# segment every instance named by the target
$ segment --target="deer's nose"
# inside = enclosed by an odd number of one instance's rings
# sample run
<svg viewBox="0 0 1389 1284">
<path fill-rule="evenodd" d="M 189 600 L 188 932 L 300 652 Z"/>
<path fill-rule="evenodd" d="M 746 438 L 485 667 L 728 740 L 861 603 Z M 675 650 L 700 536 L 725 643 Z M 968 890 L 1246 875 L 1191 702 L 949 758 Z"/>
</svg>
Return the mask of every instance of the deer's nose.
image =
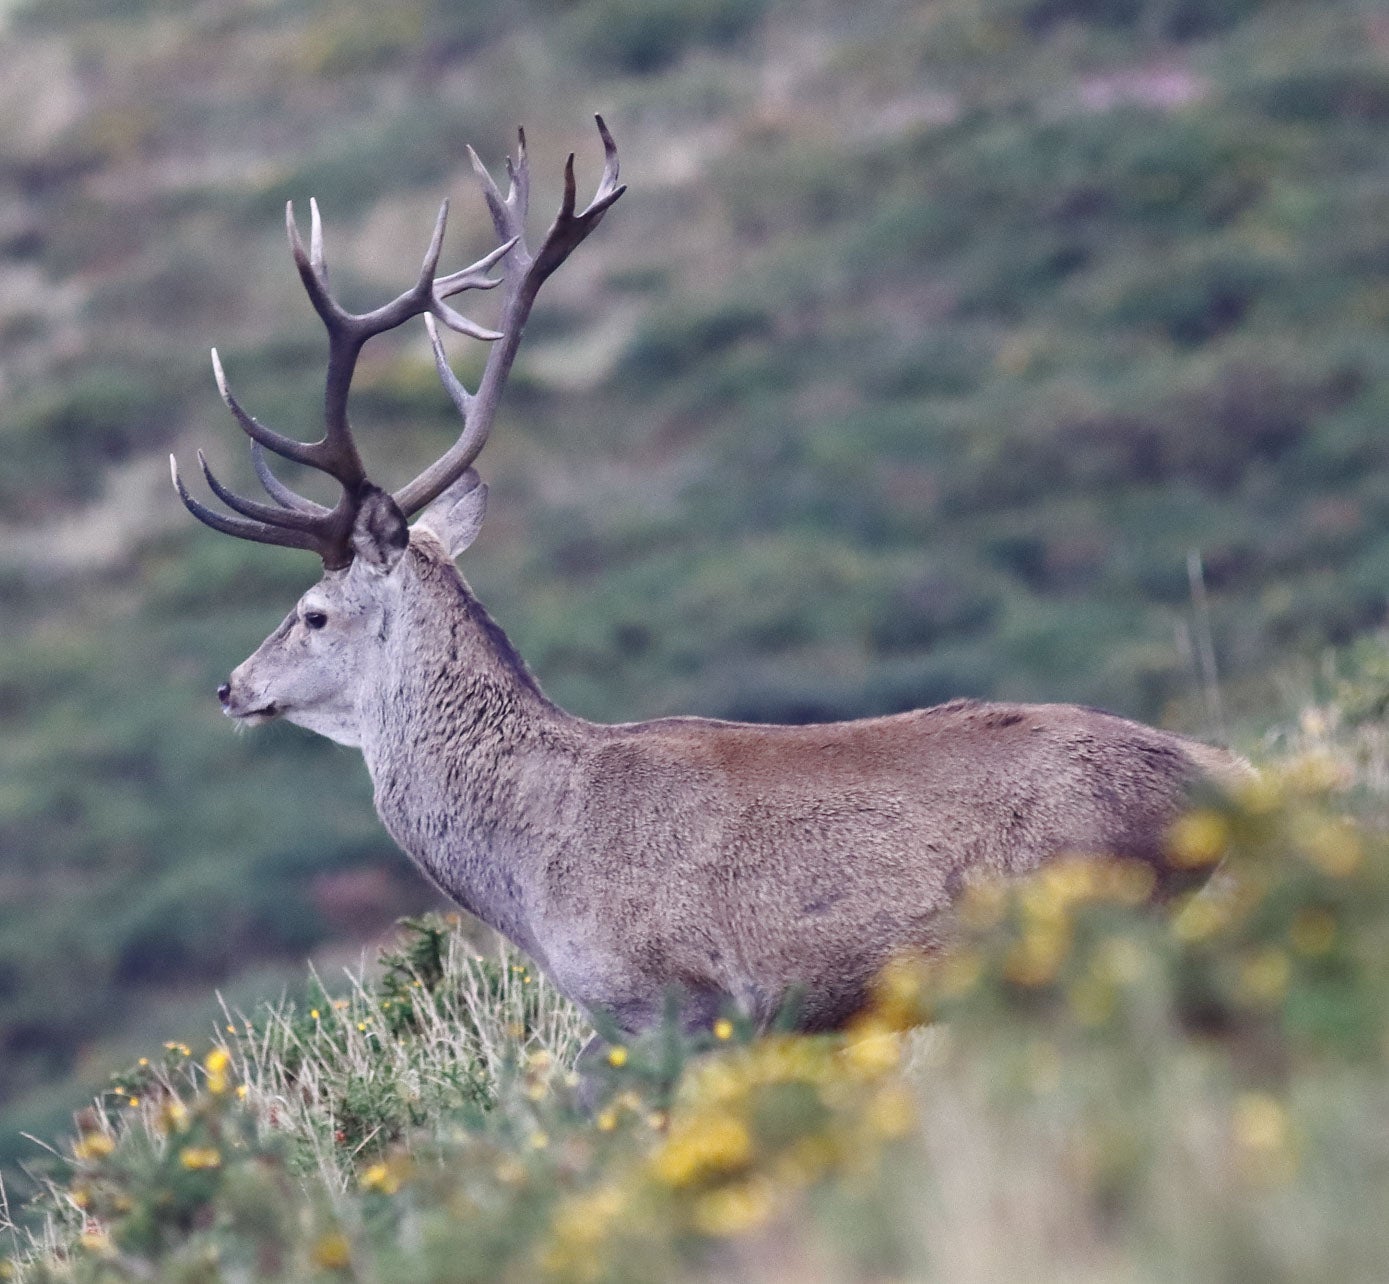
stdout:
<svg viewBox="0 0 1389 1284">
<path fill-rule="evenodd" d="M 217 696 L 221 705 L 225 706 L 229 703 L 231 691 L 229 683 L 223 683 L 217 689 Z"/>
</svg>

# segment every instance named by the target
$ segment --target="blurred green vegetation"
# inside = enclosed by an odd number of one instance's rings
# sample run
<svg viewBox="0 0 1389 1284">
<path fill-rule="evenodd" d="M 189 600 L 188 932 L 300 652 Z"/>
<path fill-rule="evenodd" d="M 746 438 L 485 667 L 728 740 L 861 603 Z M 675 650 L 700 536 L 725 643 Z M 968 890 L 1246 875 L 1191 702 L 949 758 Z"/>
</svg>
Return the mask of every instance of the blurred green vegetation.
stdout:
<svg viewBox="0 0 1389 1284">
<path fill-rule="evenodd" d="M 1389 27 L 1360 0 L 1187 3 L 1181 0 L 877 0 L 847 9 L 823 0 L 609 0 L 282 4 L 45 0 L 14 15 L 0 62 L 0 442 L 10 463 L 0 485 L 0 1159 L 111 1058 L 107 1041 L 254 965 L 370 933 L 429 898 L 376 824 L 358 757 L 285 727 L 234 739 L 210 694 L 313 578 L 312 559 L 220 539 L 183 518 L 164 484 L 163 452 L 206 444 L 216 464 L 241 450 L 203 364 L 215 341 L 240 398 L 266 422 L 312 437 L 324 352 L 282 245 L 282 202 L 322 202 L 335 283 L 352 303 L 389 296 L 412 273 L 439 196 L 455 197 L 449 263 L 488 248 L 462 145 L 471 141 L 494 168 L 524 119 L 534 153 L 537 222 L 550 213 L 564 151 L 577 150 L 582 183 L 598 170 L 587 111 L 602 109 L 617 134 L 632 191 L 541 302 L 486 469 L 495 496 L 488 528 L 464 569 L 556 699 L 588 717 L 633 718 L 677 711 L 784 721 L 852 717 L 967 695 L 1080 700 L 1197 729 L 1188 550 L 1202 551 L 1216 648 L 1236 717 L 1261 718 L 1278 668 L 1379 625 L 1389 564 L 1389 154 Z M 355 409 L 365 453 L 394 484 L 442 449 L 454 427 L 418 332 L 364 359 Z M 478 368 L 460 340 L 451 346 L 460 372 Z"/>
</svg>

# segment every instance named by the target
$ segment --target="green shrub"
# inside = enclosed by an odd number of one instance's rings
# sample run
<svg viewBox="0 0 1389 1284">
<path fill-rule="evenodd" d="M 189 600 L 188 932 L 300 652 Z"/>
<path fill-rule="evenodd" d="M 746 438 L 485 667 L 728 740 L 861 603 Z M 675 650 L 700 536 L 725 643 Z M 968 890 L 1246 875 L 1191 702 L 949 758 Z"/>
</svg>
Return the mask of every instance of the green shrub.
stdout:
<svg viewBox="0 0 1389 1284">
<path fill-rule="evenodd" d="M 149 447 L 151 440 L 166 440 L 172 428 L 168 407 L 161 402 L 157 386 L 132 367 L 98 366 L 73 375 L 58 389 L 37 393 L 18 406 L 0 433 L 6 449 L 24 457 L 24 470 L 8 470 L 0 483 L 0 498 L 21 513 L 33 502 L 47 502 L 55 495 L 71 500 L 92 498 L 108 468 Z"/>
<path fill-rule="evenodd" d="M 621 360 L 619 376 L 650 386 L 663 379 L 707 368 L 710 360 L 746 341 L 766 336 L 770 325 L 770 317 L 764 308 L 752 303 L 722 302 L 702 307 L 691 307 L 667 312 L 646 323 L 630 342 Z"/>
<path fill-rule="evenodd" d="M 591 66 L 647 76 L 667 69 L 692 49 L 707 46 L 726 46 L 748 35 L 762 19 L 767 0 L 583 0 L 565 24 L 580 56 Z"/>
<path fill-rule="evenodd" d="M 1032 30 L 1040 32 L 1066 22 L 1089 23 L 1104 27 L 1135 28 L 1152 35 L 1179 41 L 1202 38 L 1237 25 L 1259 9 L 1270 7 L 1267 0 L 1215 0 L 1214 4 L 1199 0 L 1011 0 L 1023 22 Z"/>
</svg>

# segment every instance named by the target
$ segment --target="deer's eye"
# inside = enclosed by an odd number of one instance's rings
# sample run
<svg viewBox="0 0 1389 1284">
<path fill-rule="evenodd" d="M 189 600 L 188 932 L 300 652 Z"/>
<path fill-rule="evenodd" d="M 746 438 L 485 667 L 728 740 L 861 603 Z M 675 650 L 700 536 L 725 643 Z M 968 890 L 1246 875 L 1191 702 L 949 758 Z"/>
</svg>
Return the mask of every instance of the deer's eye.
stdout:
<svg viewBox="0 0 1389 1284">
<path fill-rule="evenodd" d="M 306 611 L 303 616 L 303 622 L 308 628 L 316 630 L 324 627 L 327 622 L 327 614 L 321 611 Z"/>
</svg>

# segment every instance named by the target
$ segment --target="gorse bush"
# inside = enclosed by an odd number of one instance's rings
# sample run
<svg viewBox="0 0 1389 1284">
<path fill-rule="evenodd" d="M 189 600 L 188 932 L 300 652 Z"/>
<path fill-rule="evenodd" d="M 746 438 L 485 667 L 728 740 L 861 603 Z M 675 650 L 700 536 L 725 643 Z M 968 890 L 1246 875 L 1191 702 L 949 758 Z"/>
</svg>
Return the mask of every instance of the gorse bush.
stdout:
<svg viewBox="0 0 1389 1284">
<path fill-rule="evenodd" d="M 1388 1196 L 1389 1138 L 1363 1121 L 1384 1117 L 1389 1051 L 1389 853 L 1374 799 L 1355 793 L 1357 741 L 1327 739 L 1321 713 L 1311 713 L 1295 755 L 1227 800 L 1212 798 L 1173 827 L 1167 859 L 1211 883 L 1173 906 L 1152 907 L 1150 867 L 1081 856 L 1060 860 L 1024 882 L 971 886 L 960 903 L 954 948 L 937 960 L 904 959 L 882 976 L 872 1007 L 843 1036 L 758 1035 L 731 1013 L 696 1038 L 670 1024 L 631 1044 L 613 1043 L 591 1071 L 599 1105 L 580 1109 L 573 1066 L 586 1023 L 514 954 L 478 955 L 461 926 L 435 918 L 411 920 L 372 972 L 335 997 L 315 979 L 307 998 L 228 1017 L 218 1041 L 200 1055 L 177 1043 L 123 1075 L 48 1164 L 45 1187 L 14 1230 L 6 1276 L 28 1280 L 265 1279 L 632 1280 L 776 1276 L 771 1260 L 823 1275 L 946 1278 L 973 1254 L 992 1268 L 1078 1270 L 1103 1260 L 1133 1279 L 1167 1279 L 1174 1251 L 1198 1278 L 1224 1277 L 1234 1263 L 1270 1279 L 1300 1279 L 1309 1260 L 1341 1279 L 1372 1279 L 1388 1242 L 1380 1220 L 1355 1214 Z M 994 1197 L 1013 1210 L 1002 1232 L 979 1207 Z"/>
</svg>

